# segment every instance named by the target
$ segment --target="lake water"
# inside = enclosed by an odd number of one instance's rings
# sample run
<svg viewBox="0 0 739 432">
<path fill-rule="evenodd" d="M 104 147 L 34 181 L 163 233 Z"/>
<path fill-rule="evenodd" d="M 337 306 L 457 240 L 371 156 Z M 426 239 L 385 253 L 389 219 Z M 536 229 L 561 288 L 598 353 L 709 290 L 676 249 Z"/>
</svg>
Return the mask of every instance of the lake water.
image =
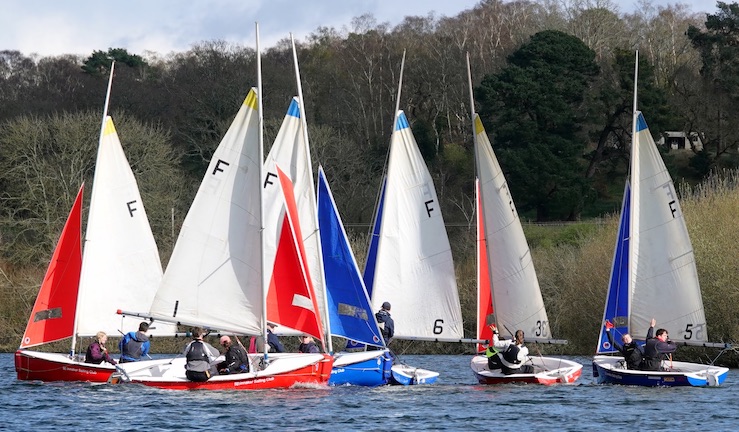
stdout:
<svg viewBox="0 0 739 432">
<path fill-rule="evenodd" d="M 479 386 L 469 369 L 470 356 L 403 356 L 405 363 L 441 372 L 440 380 L 434 385 L 408 387 L 388 386 L 377 388 L 344 387 L 328 388 L 323 387 L 245 392 L 166 391 L 134 385 L 111 386 L 76 383 L 43 383 L 16 381 L 12 354 L 0 354 L 0 430 L 44 431 L 123 430 L 157 431 L 180 430 L 194 431 L 241 430 L 327 430 L 331 431 L 450 430 L 482 431 L 531 430 L 573 431 L 594 430 L 736 430 L 739 425 L 738 370 L 731 370 L 725 384 L 718 388 L 645 388 L 593 384 L 591 361 L 585 357 L 573 358 L 584 365 L 582 376 L 576 385 L 545 386 L 529 385 Z"/>
</svg>

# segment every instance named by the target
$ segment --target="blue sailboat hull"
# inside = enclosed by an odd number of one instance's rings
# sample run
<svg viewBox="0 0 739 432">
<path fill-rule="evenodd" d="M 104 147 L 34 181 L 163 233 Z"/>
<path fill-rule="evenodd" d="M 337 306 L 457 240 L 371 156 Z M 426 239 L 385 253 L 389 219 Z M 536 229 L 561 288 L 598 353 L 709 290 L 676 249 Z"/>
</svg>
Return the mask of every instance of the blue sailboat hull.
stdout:
<svg viewBox="0 0 739 432">
<path fill-rule="evenodd" d="M 433 384 L 438 380 L 439 373 L 402 364 L 398 364 L 391 367 L 392 377 L 391 384 L 402 385 L 410 385 Z"/>
<path fill-rule="evenodd" d="M 373 351 L 353 353 L 340 353 L 336 355 L 334 364 L 329 381 L 329 385 L 334 386 L 348 385 L 374 387 L 388 384 L 391 379 L 391 368 L 393 364 L 393 358 L 387 349 L 380 351 Z M 376 354 L 370 358 L 367 358 L 370 353 Z"/>
<path fill-rule="evenodd" d="M 725 381 L 728 374 L 728 368 L 682 362 L 674 362 L 672 370 L 668 371 L 652 371 L 630 370 L 621 367 L 623 359 L 619 357 L 603 356 L 595 356 L 593 363 L 593 375 L 598 384 L 614 384 L 655 387 L 659 386 L 664 387 L 687 386 L 699 387 L 712 386 L 719 386 Z"/>
</svg>

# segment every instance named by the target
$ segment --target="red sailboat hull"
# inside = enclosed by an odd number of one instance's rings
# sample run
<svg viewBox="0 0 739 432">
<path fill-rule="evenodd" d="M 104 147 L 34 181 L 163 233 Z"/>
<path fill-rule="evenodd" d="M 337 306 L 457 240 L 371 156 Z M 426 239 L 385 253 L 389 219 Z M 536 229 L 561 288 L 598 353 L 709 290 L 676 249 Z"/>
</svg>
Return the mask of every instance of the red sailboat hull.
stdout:
<svg viewBox="0 0 739 432">
<path fill-rule="evenodd" d="M 551 357 L 530 357 L 527 363 L 533 365 L 535 373 L 525 373 L 505 375 L 499 370 L 492 370 L 488 369 L 488 360 L 486 356 L 482 355 L 473 357 L 471 363 L 471 367 L 474 374 L 479 383 L 487 385 L 518 383 L 541 384 L 545 385 L 562 384 L 569 384 L 573 383 L 579 379 L 581 375 L 583 366 L 576 362 L 566 359 Z"/>
<path fill-rule="evenodd" d="M 76 381 L 105 383 L 116 369 L 112 365 L 105 363 L 99 365 L 80 362 L 70 359 L 68 355 L 59 353 L 43 353 L 26 350 L 18 350 L 15 354 L 15 367 L 18 380 L 59 381 Z"/>
</svg>

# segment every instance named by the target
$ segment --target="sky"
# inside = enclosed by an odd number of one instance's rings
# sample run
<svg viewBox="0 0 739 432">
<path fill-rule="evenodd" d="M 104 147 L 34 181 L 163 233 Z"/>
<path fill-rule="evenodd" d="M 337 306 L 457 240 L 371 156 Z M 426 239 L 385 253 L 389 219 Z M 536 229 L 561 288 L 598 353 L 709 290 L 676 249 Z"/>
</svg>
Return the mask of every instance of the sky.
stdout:
<svg viewBox="0 0 739 432">
<path fill-rule="evenodd" d="M 187 51 L 193 44 L 203 41 L 219 39 L 234 43 L 253 46 L 255 38 L 254 22 L 259 21 L 261 46 L 265 48 L 273 46 L 292 32 L 297 41 L 303 41 L 319 27 L 333 27 L 339 31 L 350 27 L 353 18 L 370 12 L 379 23 L 399 24 L 405 16 L 426 16 L 432 12 L 437 16 L 453 16 L 476 5 L 478 0 L 198 0 L 3 0 L 0 4 L 0 50 L 17 50 L 26 55 L 37 54 L 41 56 L 68 54 L 88 55 L 97 50 L 106 50 L 110 48 L 126 48 L 130 53 L 142 55 L 148 50 L 164 55 L 173 52 Z M 651 0 L 654 5 L 687 4 L 694 12 L 716 12 L 715 0 Z M 618 5 L 621 12 L 633 12 L 638 5 L 638 0 L 610 0 Z"/>
</svg>

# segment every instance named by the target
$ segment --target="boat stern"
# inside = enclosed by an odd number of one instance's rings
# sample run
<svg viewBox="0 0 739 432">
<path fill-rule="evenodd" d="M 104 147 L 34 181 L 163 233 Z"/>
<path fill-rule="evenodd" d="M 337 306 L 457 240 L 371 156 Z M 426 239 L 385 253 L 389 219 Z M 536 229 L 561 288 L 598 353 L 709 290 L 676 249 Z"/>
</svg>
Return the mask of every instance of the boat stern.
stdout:
<svg viewBox="0 0 739 432">
<path fill-rule="evenodd" d="M 48 353 L 25 350 L 17 350 L 14 359 L 17 380 L 32 380 L 49 382 L 56 381 L 71 381 L 105 383 L 116 368 L 106 363 L 100 364 L 91 364 L 71 359 L 68 355 L 59 353 Z"/>
</svg>

